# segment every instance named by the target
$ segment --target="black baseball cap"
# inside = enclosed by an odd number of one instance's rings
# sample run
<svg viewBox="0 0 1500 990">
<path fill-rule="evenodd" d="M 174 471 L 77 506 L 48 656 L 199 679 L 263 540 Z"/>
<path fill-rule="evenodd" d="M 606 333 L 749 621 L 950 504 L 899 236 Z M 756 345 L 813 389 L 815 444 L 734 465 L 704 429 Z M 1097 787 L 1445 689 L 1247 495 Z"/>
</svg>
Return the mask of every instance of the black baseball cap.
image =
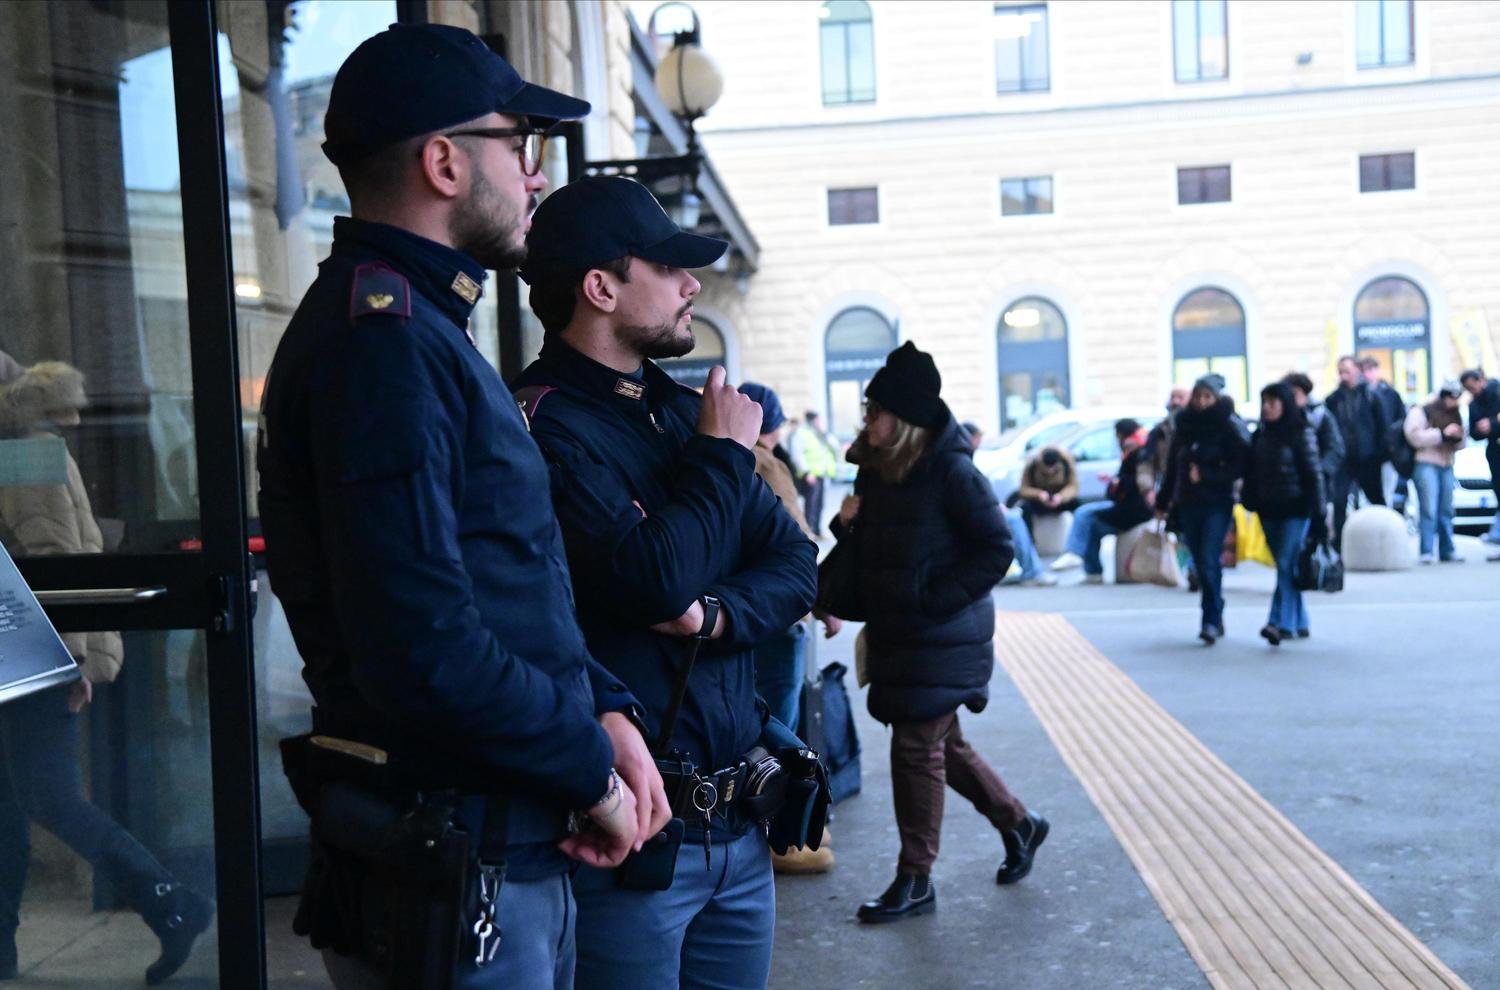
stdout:
<svg viewBox="0 0 1500 990">
<path fill-rule="evenodd" d="M 519 274 L 529 284 L 538 274 L 586 270 L 628 256 L 678 268 L 693 269 L 706 267 L 721 257 L 729 247 L 727 241 L 683 231 L 668 216 L 649 190 L 636 180 L 618 176 L 593 176 L 580 179 L 560 188 L 543 200 L 533 216 L 527 239 L 527 259 Z"/>
<path fill-rule="evenodd" d="M 434 24 L 396 24 L 364 41 L 350 54 L 336 74 L 326 111 L 324 153 L 336 165 L 347 165 L 402 140 L 472 120 L 493 112 L 525 117 L 542 125 L 581 118 L 590 111 L 590 103 L 526 82 L 505 59 L 494 53 L 478 36 L 463 28 Z"/>
</svg>

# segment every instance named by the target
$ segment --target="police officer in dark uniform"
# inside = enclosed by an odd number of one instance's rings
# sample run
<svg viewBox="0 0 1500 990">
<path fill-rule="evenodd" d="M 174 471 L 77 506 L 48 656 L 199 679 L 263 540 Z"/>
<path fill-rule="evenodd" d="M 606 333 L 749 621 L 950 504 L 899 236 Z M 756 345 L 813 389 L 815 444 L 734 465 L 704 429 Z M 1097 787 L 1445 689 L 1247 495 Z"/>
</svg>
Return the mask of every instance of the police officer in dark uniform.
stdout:
<svg viewBox="0 0 1500 990">
<path fill-rule="evenodd" d="M 471 33 L 450 26 L 395 26 L 361 44 L 336 75 L 327 114 L 325 152 L 342 172 L 354 216 L 335 220 L 333 250 L 287 328 L 269 373 L 259 450 L 260 504 L 272 583 L 286 613 L 315 703 L 314 732 L 394 769 L 417 791 L 454 787 L 454 823 L 473 837 L 475 866 L 463 892 L 464 939 L 451 975 L 452 987 L 559 988 L 572 986 L 574 907 L 568 877 L 572 860 L 605 867 L 616 864 L 669 819 L 665 794 L 638 727 L 641 711 L 629 689 L 590 657 L 572 609 L 572 589 L 543 461 L 513 398 L 466 329 L 489 269 L 515 267 L 524 257 L 525 214 L 541 187 L 539 128 L 587 113 L 588 104 L 527 83 Z M 325 953 L 336 982 L 346 986 L 390 977 Z M 348 831 L 356 822 L 319 822 L 315 834 Z"/>
<path fill-rule="evenodd" d="M 754 790 L 752 748 L 774 722 L 755 694 L 752 646 L 783 632 L 810 610 L 816 591 L 816 549 L 756 473 L 752 448 L 761 429 L 761 408 L 725 383 L 724 368 L 713 368 L 703 395 L 675 382 L 652 361 L 692 350 L 691 307 L 700 285 L 688 270 L 708 266 L 726 250 L 725 242 L 680 231 L 640 183 L 614 176 L 577 180 L 544 200 L 534 216 L 522 275 L 531 285 L 530 303 L 547 331 L 540 357 L 513 385 L 530 413 L 533 434 L 552 467 L 553 494 L 578 592 L 578 615 L 593 654 L 628 685 L 645 707 L 653 737 L 660 733 L 689 636 L 705 638 L 669 741 L 675 756 L 702 770 L 692 787 L 664 768 L 669 796 L 688 829 L 668 890 L 637 891 L 607 870 L 582 867 L 574 881 L 579 910 L 578 988 L 764 987 L 769 975 L 775 905 L 767 837 L 742 810 L 743 796 Z"/>
</svg>

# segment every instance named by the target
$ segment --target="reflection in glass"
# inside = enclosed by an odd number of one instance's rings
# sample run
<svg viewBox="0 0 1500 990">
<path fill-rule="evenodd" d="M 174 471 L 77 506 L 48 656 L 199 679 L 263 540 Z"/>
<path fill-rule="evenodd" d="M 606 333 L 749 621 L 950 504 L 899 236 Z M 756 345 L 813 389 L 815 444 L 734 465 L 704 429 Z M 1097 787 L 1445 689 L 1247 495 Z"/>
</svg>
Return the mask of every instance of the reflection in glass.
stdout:
<svg viewBox="0 0 1500 990">
<path fill-rule="evenodd" d="M 1068 350 L 1066 321 L 1060 309 L 1049 300 L 1038 297 L 1025 297 L 1010 304 L 1000 318 L 998 329 L 998 365 L 1000 380 L 1001 430 L 1009 429 L 1068 406 Z"/>
<path fill-rule="evenodd" d="M 1369 323 L 1399 320 L 1428 320 L 1429 312 L 1426 296 L 1418 286 L 1410 280 L 1397 276 L 1389 276 L 1374 280 L 1361 291 L 1355 302 L 1355 319 L 1357 323 Z"/>
<path fill-rule="evenodd" d="M 1048 44 L 1048 11 L 1045 3 L 1021 6 L 996 6 L 994 10 L 994 38 L 996 89 L 999 93 L 1045 91 L 1050 88 L 1050 70 Z"/>
<path fill-rule="evenodd" d="M 1175 78 L 1179 82 L 1194 82 L 1227 78 L 1227 0 L 1173 0 L 1173 26 Z"/>
<path fill-rule="evenodd" d="M 872 15 L 869 5 L 862 0 L 830 0 L 819 7 L 822 84 L 822 101 L 826 105 L 868 102 L 875 100 L 875 74 Z"/>
<path fill-rule="evenodd" d="M 1354 333 L 1357 353 L 1376 357 L 1381 362 L 1381 374 L 1410 403 L 1424 400 L 1428 393 L 1432 375 L 1430 359 L 1431 334 L 1429 305 L 1426 294 L 1411 280 L 1398 276 L 1386 276 L 1373 280 L 1357 296 L 1354 308 Z"/>
</svg>

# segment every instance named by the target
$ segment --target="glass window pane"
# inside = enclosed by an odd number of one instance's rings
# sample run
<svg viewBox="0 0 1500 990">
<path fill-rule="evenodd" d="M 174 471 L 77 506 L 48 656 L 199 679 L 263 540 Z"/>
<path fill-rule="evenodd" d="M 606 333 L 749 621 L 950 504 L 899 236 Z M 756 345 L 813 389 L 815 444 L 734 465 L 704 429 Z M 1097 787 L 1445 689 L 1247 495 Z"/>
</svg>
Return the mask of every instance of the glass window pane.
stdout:
<svg viewBox="0 0 1500 990">
<path fill-rule="evenodd" d="M 1021 43 L 1015 39 L 1004 38 L 995 40 L 996 86 L 998 92 L 1012 92 L 1021 90 L 1022 71 L 1021 66 Z"/>
<path fill-rule="evenodd" d="M 865 307 L 858 307 L 842 311 L 830 324 L 826 336 L 825 349 L 830 356 L 845 352 L 878 351 L 883 360 L 885 353 L 894 348 L 897 342 L 894 329 L 879 312 Z"/>
<path fill-rule="evenodd" d="M 1000 385 L 1002 400 L 1001 406 L 1002 430 L 1026 423 L 1035 417 L 1035 396 L 1033 390 L 1032 375 L 1028 372 L 1002 374 Z"/>
<path fill-rule="evenodd" d="M 1384 0 L 1382 5 L 1383 41 L 1382 62 L 1386 65 L 1397 65 L 1410 63 L 1413 59 L 1412 30 L 1412 9 L 1410 0 Z"/>
<path fill-rule="evenodd" d="M 1028 180 L 1027 185 L 1028 208 L 1030 212 L 1048 214 L 1053 213 L 1052 196 L 1052 180 L 1049 176 Z"/>
<path fill-rule="evenodd" d="M 1178 82 L 1196 81 L 1200 78 L 1198 70 L 1198 51 L 1197 10 L 1196 0 L 1173 0 L 1173 30 L 1175 77 Z"/>
<path fill-rule="evenodd" d="M 1031 30 L 1024 39 L 1023 74 L 1023 89 L 1029 91 L 1046 91 L 1050 86 L 1047 7 L 1027 8 L 1027 17 L 1031 19 Z"/>
<path fill-rule="evenodd" d="M 1228 60 L 1227 41 L 1227 16 L 1225 0 L 1200 0 L 1198 8 L 1199 14 L 1199 26 L 1198 49 L 1200 72 L 1199 79 L 1224 79 L 1227 75 Z"/>
<path fill-rule="evenodd" d="M 1404 278 L 1392 276 L 1378 279 L 1369 284 L 1358 296 L 1355 306 L 1355 324 L 1399 321 L 1425 321 L 1430 316 L 1426 297 L 1415 284 Z"/>
<path fill-rule="evenodd" d="M 1393 190 L 1403 190 L 1415 188 L 1415 178 L 1414 153 L 1404 153 L 1387 156 L 1387 167 L 1389 188 Z"/>
<path fill-rule="evenodd" d="M 1119 457 L 1121 453 L 1118 440 L 1112 426 L 1089 431 L 1070 444 L 1070 451 L 1077 462 L 1091 462 L 1111 460 Z"/>
<path fill-rule="evenodd" d="M 820 29 L 822 56 L 822 77 L 823 103 L 831 104 L 848 102 L 850 98 L 847 73 L 848 69 L 845 52 L 845 29 L 841 25 L 824 25 Z"/>
<path fill-rule="evenodd" d="M 1208 367 L 1211 372 L 1219 374 L 1225 378 L 1226 390 L 1240 408 L 1245 409 L 1249 400 L 1248 381 L 1248 363 L 1243 353 L 1213 356 L 1208 361 Z"/>
<path fill-rule="evenodd" d="M 820 17 L 824 23 L 844 23 L 864 21 L 869 21 L 873 15 L 869 6 L 864 0 L 827 0 L 820 12 Z"/>
<path fill-rule="evenodd" d="M 863 391 L 865 382 L 857 380 L 837 380 L 829 382 L 829 427 L 832 432 L 841 437 L 852 437 L 861 428 L 863 416 Z"/>
<path fill-rule="evenodd" d="M 1203 174 L 1201 169 L 1182 168 L 1178 169 L 1178 195 L 1179 203 L 1185 205 L 1197 204 L 1203 202 Z"/>
<path fill-rule="evenodd" d="M 1026 198 L 1026 182 L 1022 179 L 1006 179 L 1001 182 L 1002 208 L 1002 215 L 1021 215 L 1027 211 Z"/>
<path fill-rule="evenodd" d="M 1384 191 L 1387 187 L 1384 156 L 1372 155 L 1370 156 L 1361 156 L 1359 163 L 1360 179 L 1360 192 Z"/>
<path fill-rule="evenodd" d="M 1181 331 L 1223 327 L 1244 327 L 1244 311 L 1235 297 L 1217 288 L 1203 288 L 1193 292 L 1184 298 L 1175 311 L 1173 321 L 1174 330 Z"/>
<path fill-rule="evenodd" d="M 846 27 L 848 45 L 849 101 L 870 101 L 875 99 L 875 61 L 873 45 L 873 26 L 868 22 L 860 24 L 851 24 Z"/>
<path fill-rule="evenodd" d="M 1204 170 L 1204 202 L 1227 202 L 1231 200 L 1230 177 L 1230 169 L 1226 167 L 1215 167 Z"/>
<path fill-rule="evenodd" d="M 1361 68 L 1378 66 L 1382 64 L 1381 38 L 1381 0 L 1356 0 L 1356 35 L 1355 39 L 1357 66 Z"/>
<path fill-rule="evenodd" d="M 1029 297 L 1015 301 L 1002 315 L 1000 323 L 1000 339 L 1002 344 L 1066 339 L 1066 323 L 1059 309 L 1047 300 L 1035 297 Z"/>
</svg>

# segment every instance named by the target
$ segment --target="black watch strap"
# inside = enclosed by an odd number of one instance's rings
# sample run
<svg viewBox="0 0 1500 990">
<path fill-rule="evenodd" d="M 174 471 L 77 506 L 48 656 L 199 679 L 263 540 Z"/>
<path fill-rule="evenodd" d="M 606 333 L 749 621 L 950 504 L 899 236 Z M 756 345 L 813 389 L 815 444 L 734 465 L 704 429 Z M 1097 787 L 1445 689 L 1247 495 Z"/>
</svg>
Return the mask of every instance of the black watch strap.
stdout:
<svg viewBox="0 0 1500 990">
<path fill-rule="evenodd" d="M 710 639 L 715 628 L 723 605 L 717 597 L 705 594 L 699 600 L 703 610 L 703 623 L 695 638 L 702 640 Z"/>
</svg>

